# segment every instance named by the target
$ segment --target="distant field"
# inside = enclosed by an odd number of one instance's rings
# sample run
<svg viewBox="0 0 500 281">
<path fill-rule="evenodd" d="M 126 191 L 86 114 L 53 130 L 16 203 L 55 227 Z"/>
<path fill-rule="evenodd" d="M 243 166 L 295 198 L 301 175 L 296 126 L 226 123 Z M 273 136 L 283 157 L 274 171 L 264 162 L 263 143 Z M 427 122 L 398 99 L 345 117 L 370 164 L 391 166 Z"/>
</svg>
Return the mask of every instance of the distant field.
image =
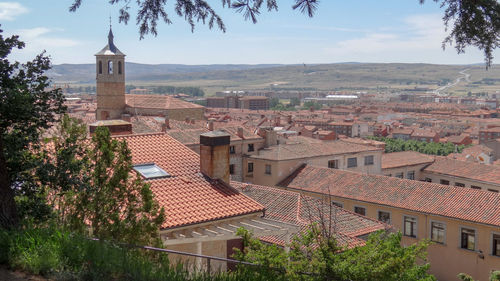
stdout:
<svg viewBox="0 0 500 281">
<path fill-rule="evenodd" d="M 297 90 L 304 89 L 308 90 L 390 92 L 427 88 L 434 89 L 454 81 L 459 77 L 464 77 L 459 72 L 469 68 L 467 73 L 471 74 L 470 81 L 462 81 L 452 88 L 448 88 L 446 92 L 458 95 L 465 95 L 469 92 L 475 93 L 482 92 L 494 92 L 500 90 L 500 65 L 495 65 L 487 71 L 483 65 L 471 66 L 451 65 L 411 64 L 371 64 L 353 63 L 347 64 L 304 65 L 269 66 L 234 66 L 226 69 L 222 66 L 210 68 L 206 66 L 199 68 L 192 72 L 187 68 L 183 68 L 181 73 L 174 70 L 170 71 L 152 70 L 155 66 L 142 67 L 140 72 L 127 73 L 127 83 L 139 86 L 154 85 L 189 86 L 200 87 L 209 95 L 213 95 L 216 91 L 231 90 L 269 90 L 273 89 L 282 90 Z M 56 81 L 64 81 L 68 75 L 61 75 L 52 77 Z M 76 81 L 71 84 L 92 84 L 92 79 L 85 81 Z M 66 64 L 64 73 L 72 73 Z M 79 74 L 88 77 L 80 67 Z M 91 68 L 90 74 L 96 76 L 92 72 L 96 68 Z M 84 68 L 88 72 L 90 68 Z"/>
</svg>

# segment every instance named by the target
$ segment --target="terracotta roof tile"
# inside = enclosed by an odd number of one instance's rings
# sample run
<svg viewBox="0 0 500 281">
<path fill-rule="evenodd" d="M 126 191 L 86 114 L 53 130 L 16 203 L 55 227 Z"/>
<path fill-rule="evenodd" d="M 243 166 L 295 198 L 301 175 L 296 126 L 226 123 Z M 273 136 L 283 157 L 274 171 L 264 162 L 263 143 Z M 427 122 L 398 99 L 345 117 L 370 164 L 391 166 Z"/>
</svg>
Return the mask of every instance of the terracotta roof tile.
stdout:
<svg viewBox="0 0 500 281">
<path fill-rule="evenodd" d="M 196 104 L 191 103 L 166 95 L 140 95 L 126 94 L 125 97 L 127 106 L 131 107 L 142 108 L 172 109 L 193 108 L 203 108 L 203 106 Z"/>
<path fill-rule="evenodd" d="M 406 166 L 410 166 L 424 164 L 429 164 L 435 161 L 433 156 L 432 156 L 413 151 L 405 151 L 401 152 L 386 153 L 382 154 L 382 169 L 388 169 Z"/>
<path fill-rule="evenodd" d="M 498 185 L 500 185 L 500 168 L 496 166 L 481 164 L 473 162 L 466 161 L 462 161 L 444 157 L 436 157 L 435 162 L 424 169 L 424 171 L 434 173 L 449 175 L 457 177 L 466 178 L 474 180 L 486 182 Z"/>
<path fill-rule="evenodd" d="M 160 205 L 165 208 L 166 220 L 162 226 L 164 228 L 169 228 L 192 224 L 263 211 L 263 206 L 224 183 L 211 180 L 200 173 L 200 162 L 199 155 L 171 137 L 163 133 L 153 134 L 122 136 L 116 138 L 126 140 L 132 154 L 132 160 L 134 164 L 154 163 L 172 176 L 168 178 L 154 179 L 145 181 L 150 183 L 153 192 Z"/>
<path fill-rule="evenodd" d="M 303 166 L 279 184 L 284 187 L 313 192 L 362 201 L 420 212 L 448 217 L 491 225 L 500 226 L 500 194 L 488 191 L 423 182 L 376 175 L 366 175 L 347 171 L 309 166 Z"/>
</svg>

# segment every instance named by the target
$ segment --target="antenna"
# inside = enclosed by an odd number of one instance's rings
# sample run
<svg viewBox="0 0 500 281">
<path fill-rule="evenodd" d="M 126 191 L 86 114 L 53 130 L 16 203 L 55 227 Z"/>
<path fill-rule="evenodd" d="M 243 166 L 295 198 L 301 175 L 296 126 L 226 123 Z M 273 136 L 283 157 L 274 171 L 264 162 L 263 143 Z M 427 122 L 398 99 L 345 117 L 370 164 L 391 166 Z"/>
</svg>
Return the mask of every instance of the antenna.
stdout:
<svg viewBox="0 0 500 281">
<path fill-rule="evenodd" d="M 109 16 L 109 20 L 110 30 L 112 28 L 112 24 L 111 15 Z"/>
</svg>

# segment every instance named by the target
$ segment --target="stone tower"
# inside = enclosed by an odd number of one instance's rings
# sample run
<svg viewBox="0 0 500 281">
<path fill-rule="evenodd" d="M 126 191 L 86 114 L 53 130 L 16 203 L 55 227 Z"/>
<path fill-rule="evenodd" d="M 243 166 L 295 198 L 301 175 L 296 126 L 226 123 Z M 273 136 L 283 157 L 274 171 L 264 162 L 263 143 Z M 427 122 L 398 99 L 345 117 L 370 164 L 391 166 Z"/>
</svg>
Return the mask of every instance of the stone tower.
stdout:
<svg viewBox="0 0 500 281">
<path fill-rule="evenodd" d="M 101 51 L 96 54 L 96 81 L 97 103 L 96 118 L 97 120 L 120 119 L 125 109 L 125 55 L 114 45 L 113 38 L 113 34 L 110 25 L 110 30 L 108 36 L 108 43 Z"/>
</svg>

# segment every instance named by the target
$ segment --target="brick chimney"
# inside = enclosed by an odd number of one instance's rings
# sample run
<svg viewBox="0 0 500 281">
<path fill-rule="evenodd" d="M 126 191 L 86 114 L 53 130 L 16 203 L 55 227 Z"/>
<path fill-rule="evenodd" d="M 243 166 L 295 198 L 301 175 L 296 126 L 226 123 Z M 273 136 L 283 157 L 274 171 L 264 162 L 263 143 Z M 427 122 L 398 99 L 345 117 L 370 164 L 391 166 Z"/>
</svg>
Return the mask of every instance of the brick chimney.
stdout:
<svg viewBox="0 0 500 281">
<path fill-rule="evenodd" d="M 215 180 L 218 179 L 228 183 L 230 175 L 229 170 L 229 153 L 230 135 L 225 132 L 219 131 L 212 131 L 200 135 L 200 169 L 203 174 L 208 177 Z"/>
</svg>

